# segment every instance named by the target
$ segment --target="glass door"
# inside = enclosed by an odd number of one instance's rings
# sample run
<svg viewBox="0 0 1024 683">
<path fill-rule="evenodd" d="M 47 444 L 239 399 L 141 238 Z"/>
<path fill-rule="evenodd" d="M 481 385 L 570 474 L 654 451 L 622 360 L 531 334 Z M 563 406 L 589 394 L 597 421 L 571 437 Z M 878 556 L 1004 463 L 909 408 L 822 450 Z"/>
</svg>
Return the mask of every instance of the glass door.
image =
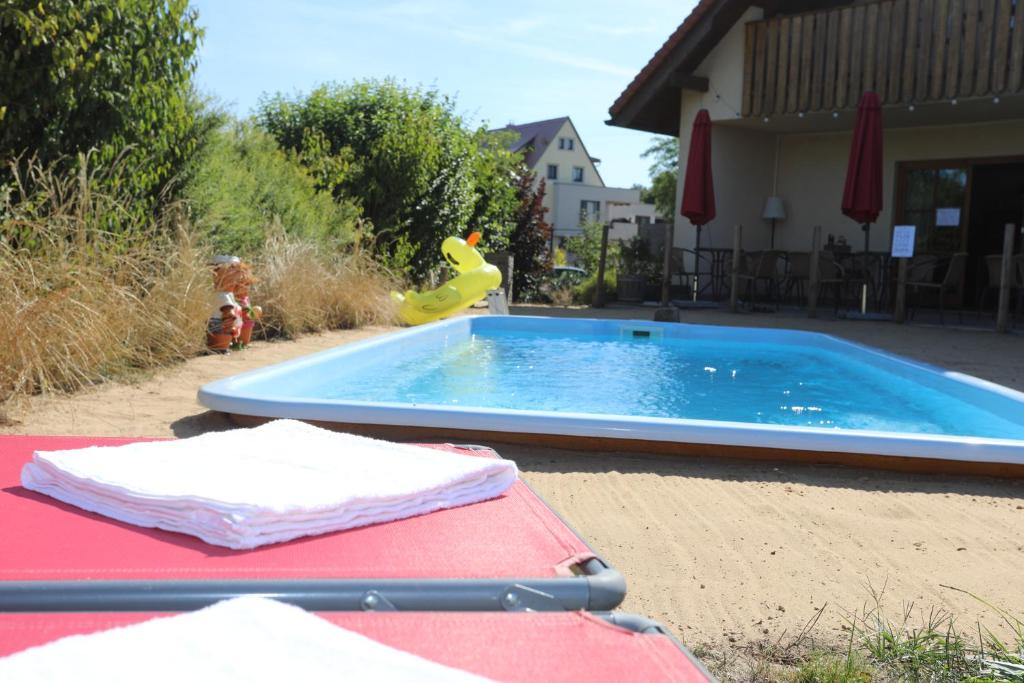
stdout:
<svg viewBox="0 0 1024 683">
<path fill-rule="evenodd" d="M 927 254 L 945 256 L 967 249 L 968 202 L 971 168 L 969 162 L 929 161 L 925 162 L 900 162 L 897 166 L 896 224 L 916 226 L 915 254 Z"/>
</svg>

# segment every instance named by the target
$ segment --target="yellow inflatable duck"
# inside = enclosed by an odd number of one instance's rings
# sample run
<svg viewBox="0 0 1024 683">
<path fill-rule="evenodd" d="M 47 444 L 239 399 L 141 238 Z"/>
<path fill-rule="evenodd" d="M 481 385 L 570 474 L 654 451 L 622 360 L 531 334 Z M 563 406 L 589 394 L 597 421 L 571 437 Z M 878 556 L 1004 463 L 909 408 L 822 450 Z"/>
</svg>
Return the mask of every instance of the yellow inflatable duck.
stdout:
<svg viewBox="0 0 1024 683">
<path fill-rule="evenodd" d="M 442 244 L 442 252 L 446 260 L 459 274 L 443 285 L 433 290 L 421 293 L 409 290 L 403 295 L 392 291 L 392 297 L 399 305 L 398 316 L 407 325 L 416 325 L 442 319 L 470 306 L 485 297 L 488 290 L 499 288 L 502 280 L 499 268 L 487 263 L 475 247 L 481 236 L 481 232 L 473 232 L 466 240 L 456 237 L 446 238 Z"/>
</svg>

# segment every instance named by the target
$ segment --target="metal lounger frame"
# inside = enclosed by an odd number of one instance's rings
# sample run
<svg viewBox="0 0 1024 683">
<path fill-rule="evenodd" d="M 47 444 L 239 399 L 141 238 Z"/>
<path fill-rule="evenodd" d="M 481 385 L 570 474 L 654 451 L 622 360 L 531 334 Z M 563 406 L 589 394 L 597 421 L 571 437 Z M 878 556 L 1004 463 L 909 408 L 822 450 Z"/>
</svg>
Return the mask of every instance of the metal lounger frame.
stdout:
<svg viewBox="0 0 1024 683">
<path fill-rule="evenodd" d="M 332 611 L 551 611 L 574 610 L 602 611 L 615 609 L 623 600 L 627 591 L 624 576 L 596 556 L 581 564 L 579 575 L 566 578 L 438 579 L 358 579 L 232 580 L 22 581 L 0 582 L 0 612 L 121 611 L 180 611 L 193 610 L 240 595 L 256 595 L 277 599 L 309 610 Z M 577 537 L 586 542 L 558 512 L 549 508 Z M 468 450 L 494 450 L 485 446 L 459 445 Z"/>
</svg>

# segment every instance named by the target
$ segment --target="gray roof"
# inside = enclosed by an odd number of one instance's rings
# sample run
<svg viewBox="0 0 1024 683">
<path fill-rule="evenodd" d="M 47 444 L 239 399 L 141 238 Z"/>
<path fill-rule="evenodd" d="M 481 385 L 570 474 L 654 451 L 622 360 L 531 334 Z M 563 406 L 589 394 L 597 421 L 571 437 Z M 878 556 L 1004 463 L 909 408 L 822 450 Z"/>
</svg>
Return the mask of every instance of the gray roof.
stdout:
<svg viewBox="0 0 1024 683">
<path fill-rule="evenodd" d="M 501 130 L 516 132 L 520 138 L 511 145 L 510 150 L 515 151 L 525 150 L 525 161 L 528 167 L 532 168 L 551 142 L 553 142 L 563 124 L 570 120 L 568 116 L 553 119 L 517 125 L 510 124 Z"/>
</svg>

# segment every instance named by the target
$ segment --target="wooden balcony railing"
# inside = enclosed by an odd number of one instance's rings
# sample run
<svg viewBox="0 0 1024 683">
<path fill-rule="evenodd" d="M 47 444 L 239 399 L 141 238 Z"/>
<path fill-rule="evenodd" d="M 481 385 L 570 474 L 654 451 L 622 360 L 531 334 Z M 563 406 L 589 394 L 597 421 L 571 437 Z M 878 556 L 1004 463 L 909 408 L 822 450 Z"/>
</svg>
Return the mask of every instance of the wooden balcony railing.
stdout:
<svg viewBox="0 0 1024 683">
<path fill-rule="evenodd" d="M 1014 93 L 1021 92 L 1024 63 L 1024 0 L 885 0 L 833 9 L 746 23 L 742 115 L 767 116 L 855 107 L 862 91 L 874 90 L 885 105 Z"/>
</svg>

